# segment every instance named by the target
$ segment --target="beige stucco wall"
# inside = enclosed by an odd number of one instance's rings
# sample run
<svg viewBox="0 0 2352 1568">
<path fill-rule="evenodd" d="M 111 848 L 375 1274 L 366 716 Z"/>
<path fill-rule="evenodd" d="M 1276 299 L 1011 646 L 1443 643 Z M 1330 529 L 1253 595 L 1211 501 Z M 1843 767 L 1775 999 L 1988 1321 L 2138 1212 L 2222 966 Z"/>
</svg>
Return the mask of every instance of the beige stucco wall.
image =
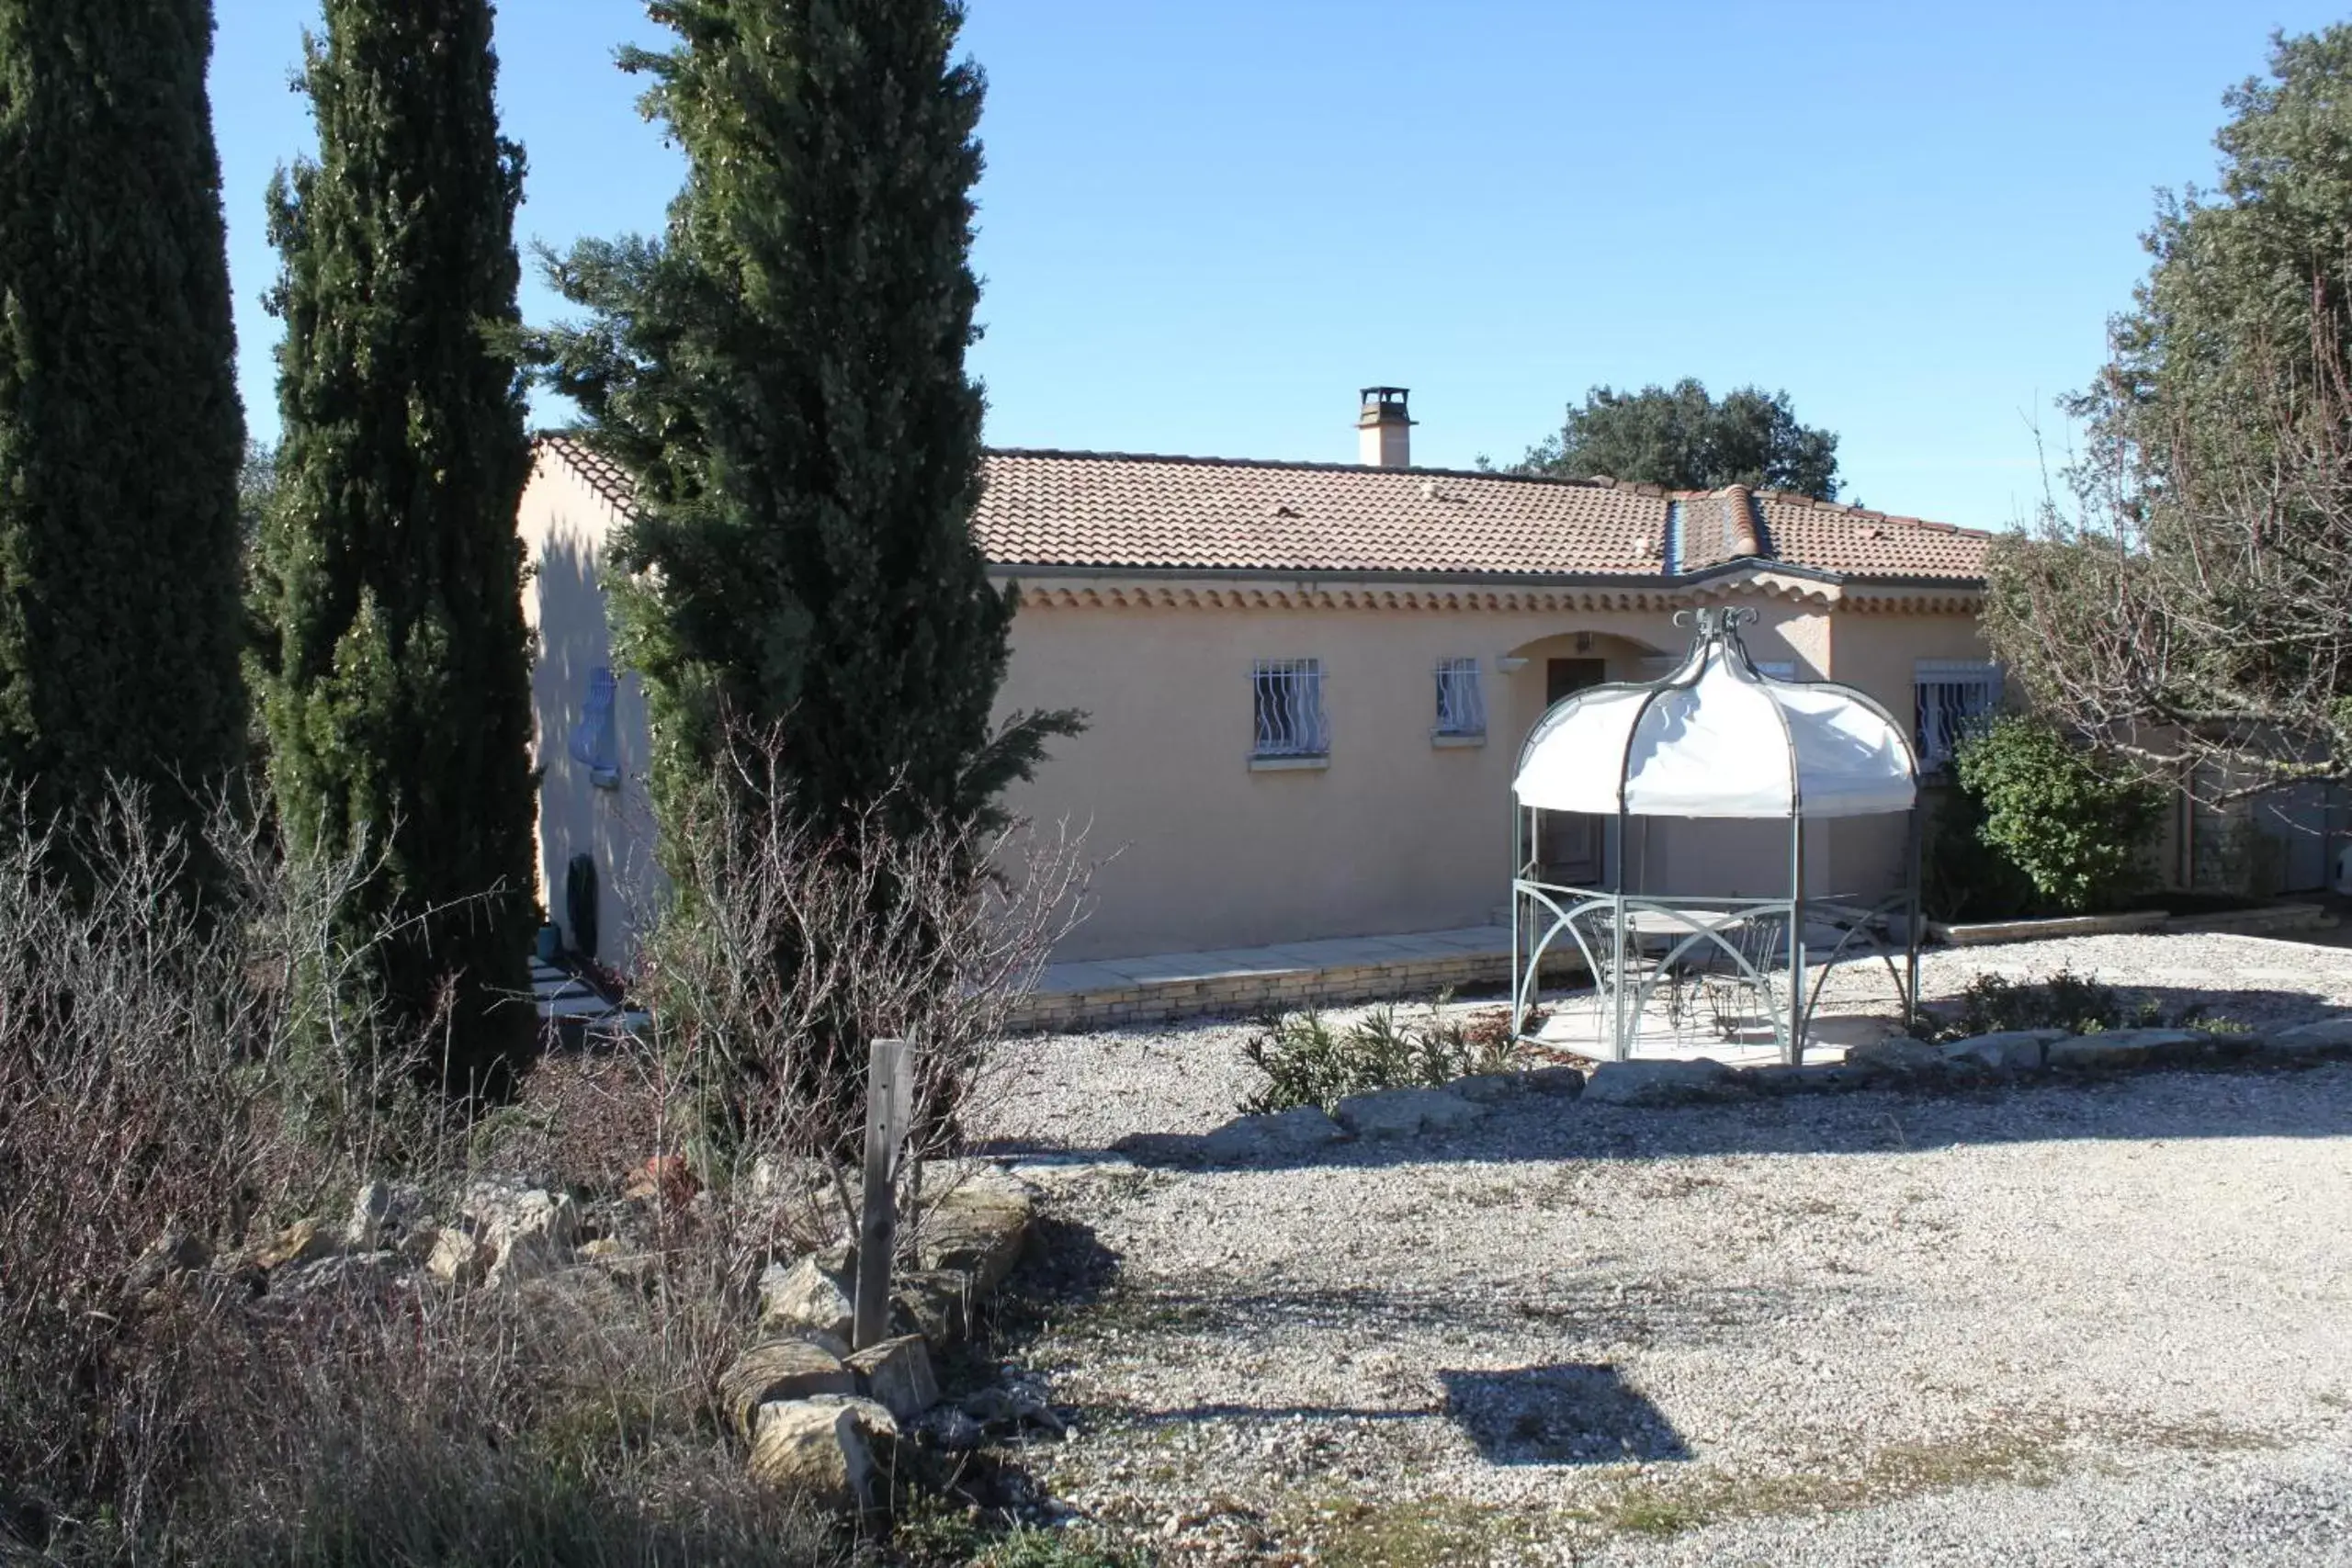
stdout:
<svg viewBox="0 0 2352 1568">
<path fill-rule="evenodd" d="M 1672 608 L 1396 608 L 1374 592 L 1340 594 L 1351 607 L 1305 607 L 1333 599 L 1285 583 L 1150 584 L 1113 581 L 1028 584 L 1002 707 L 1080 707 L 1091 718 L 1011 801 L 1023 815 L 1086 827 L 1093 853 L 1115 857 L 1096 875 L 1096 912 L 1063 950 L 1066 958 L 1249 946 L 1314 937 L 1377 934 L 1489 922 L 1506 907 L 1510 842 L 1508 784 L 1519 743 L 1544 710 L 1545 659 L 1577 656 L 1581 632 L 1613 679 L 1651 679 L 1665 667 L 1641 655 L 1679 651 L 1689 634 L 1672 624 Z M 1758 595 L 1747 644 L 1758 660 L 1794 661 L 1802 677 L 1854 680 L 1909 723 L 1914 659 L 1977 656 L 1973 616 L 1863 614 Z M 1784 824 L 1656 822 L 1633 852 L 1640 882 L 1651 891 L 1769 895 L 1786 887 L 1788 843 Z M 1330 728 L 1330 766 L 1316 771 L 1252 772 L 1250 673 L 1255 659 L 1321 659 Z M 1883 891 L 1899 884 L 1903 841 L 1900 819 L 1830 824 L 1808 843 L 1807 879 L 1815 890 Z M 1487 679 L 1490 734 L 1484 748 L 1449 749 L 1430 744 L 1435 662 L 1476 656 Z M 1527 661 L 1511 674 L 1498 670 L 1506 656 Z"/>
<path fill-rule="evenodd" d="M 1916 722 L 1915 666 L 1919 660 L 1973 660 L 1991 657 L 1973 613 L 1928 613 L 1847 612 L 1829 617 L 1830 660 L 1834 679 L 1857 687 L 1882 703 L 1906 729 Z M 1884 868 L 1902 864 L 1905 828 L 1901 818 L 1861 818 L 1836 825 L 1828 875 L 1839 892 L 1860 892 L 1886 874 Z"/>
<path fill-rule="evenodd" d="M 1012 792 L 1013 810 L 1084 829 L 1098 858 L 1093 914 L 1057 956 L 1117 956 L 1487 924 L 1506 909 L 1511 846 L 1508 785 L 1520 743 L 1544 710 L 1547 659 L 1601 658 L 1610 680 L 1655 679 L 1688 644 L 1670 599 L 1635 593 L 1575 594 L 1069 576 L 1027 581 L 1000 710 L 1076 707 L 1091 716 L 1086 734 L 1058 742 L 1036 779 Z M 619 787 L 596 788 L 568 745 L 594 670 L 611 661 L 600 581 L 616 511 L 561 464 L 542 460 L 525 494 L 520 525 L 533 565 L 526 611 L 540 639 L 533 685 L 541 790 L 539 896 L 562 926 L 565 867 L 575 852 L 594 855 L 600 872 L 600 957 L 625 964 L 654 887 L 642 694 L 624 672 L 619 689 Z M 1754 657 L 1861 686 L 1909 723 L 1914 660 L 1983 656 L 1973 615 L 1859 612 L 1817 591 L 1740 594 L 1759 615 L 1746 636 Z M 1783 824 L 1656 822 L 1629 849 L 1637 883 L 1649 891 L 1770 896 L 1787 886 L 1787 840 Z M 1328 768 L 1253 772 L 1250 671 L 1256 659 L 1321 659 L 1331 744 Z M 1902 874 L 1899 819 L 1831 823 L 1810 837 L 1805 874 L 1813 889 L 1864 893 L 1893 887 Z M 1434 668 L 1442 658 L 1478 659 L 1490 717 L 1484 746 L 1433 746 Z"/>
<path fill-rule="evenodd" d="M 541 774 L 538 839 L 539 897 L 550 919 L 562 928 L 567 945 L 576 945 L 566 904 L 566 871 L 574 854 L 592 854 L 598 872 L 598 957 L 607 964 L 623 965 L 632 953 L 637 919 L 650 894 L 651 817 L 645 792 L 648 731 L 641 692 L 634 678 L 619 671 L 615 725 L 619 763 L 617 787 L 598 787 L 570 747 L 594 670 L 613 664 L 601 578 L 609 538 L 621 521 L 615 508 L 567 466 L 541 454 L 523 495 L 518 522 L 531 571 L 525 589 L 526 617 L 537 639 L 533 681 L 534 758 Z"/>
</svg>

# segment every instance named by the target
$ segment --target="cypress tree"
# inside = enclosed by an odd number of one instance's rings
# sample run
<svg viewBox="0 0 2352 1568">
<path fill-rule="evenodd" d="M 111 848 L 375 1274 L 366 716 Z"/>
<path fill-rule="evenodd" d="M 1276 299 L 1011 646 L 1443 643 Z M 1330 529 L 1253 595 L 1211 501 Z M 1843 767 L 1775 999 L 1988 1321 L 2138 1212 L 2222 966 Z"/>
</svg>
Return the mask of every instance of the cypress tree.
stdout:
<svg viewBox="0 0 2352 1568">
<path fill-rule="evenodd" d="M 553 385 L 582 406 L 588 436 L 639 476 L 640 505 L 618 553 L 640 575 L 615 593 L 620 650 L 642 677 L 655 737 L 654 800 L 670 821 L 715 777 L 733 737 L 774 737 L 781 755 L 785 810 L 821 829 L 840 828 L 881 801 L 895 829 L 986 817 L 1003 787 L 1033 768 L 1048 736 L 1076 728 L 1076 715 L 1033 715 L 994 728 L 991 709 L 1006 667 L 1014 596 L 991 585 L 969 526 L 980 488 L 982 394 L 964 368 L 979 288 L 968 265 L 983 84 L 977 66 L 956 53 L 964 11 L 946 0 L 666 0 L 656 12 L 680 37 L 673 50 L 623 57 L 654 79 L 646 101 L 690 161 L 663 242 L 585 243 L 550 268 L 557 286 L 593 318 L 546 341 Z M 857 1020 L 842 1019 L 817 1052 L 844 1067 L 860 1060 Z"/>
<path fill-rule="evenodd" d="M 286 322 L 278 386 L 283 429 L 255 591 L 270 631 L 256 673 L 272 748 L 271 773 L 288 844 L 334 855 L 364 842 L 383 869 L 348 913 L 345 938 L 356 944 L 383 933 L 363 972 L 396 1027 L 429 1021 L 444 985 L 456 984 L 444 1069 L 452 1090 L 503 1093 L 536 1037 L 526 976 L 534 863 L 528 659 L 515 515 L 529 461 L 515 345 L 519 267 L 511 233 L 525 172 L 521 150 L 498 133 L 489 0 L 327 0 L 324 36 L 309 39 L 304 83 L 318 122 L 321 157 L 280 175 L 270 195 L 272 235 L 283 263 L 272 306 Z"/>
<path fill-rule="evenodd" d="M 0 784 L 29 790 L 35 809 L 48 813 L 88 803 L 112 776 L 145 784 L 161 819 L 187 824 L 193 795 L 242 760 L 244 739 L 238 476 L 243 451 L 219 168 L 204 83 L 213 27 L 209 0 L 0 0 Z"/>
</svg>

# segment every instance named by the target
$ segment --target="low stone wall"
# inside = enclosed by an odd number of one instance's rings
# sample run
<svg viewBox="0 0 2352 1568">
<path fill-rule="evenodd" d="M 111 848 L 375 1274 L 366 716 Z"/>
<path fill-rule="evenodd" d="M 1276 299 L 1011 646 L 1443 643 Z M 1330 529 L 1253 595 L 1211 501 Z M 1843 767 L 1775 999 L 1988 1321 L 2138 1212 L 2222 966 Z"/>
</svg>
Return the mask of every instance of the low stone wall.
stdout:
<svg viewBox="0 0 2352 1568">
<path fill-rule="evenodd" d="M 1958 947 L 2146 931 L 2218 934 L 2269 934 L 2332 927 L 2335 919 L 2317 903 L 2293 902 L 2212 913 L 2173 915 L 2162 910 L 1954 924 L 1930 921 L 1927 929 L 1933 939 Z"/>
<path fill-rule="evenodd" d="M 2170 917 L 2161 909 L 2112 914 L 2048 918 L 1955 924 L 1930 921 L 1927 929 L 1931 938 L 1951 946 L 1962 947 L 2145 931 L 2162 927 Z"/>
<path fill-rule="evenodd" d="M 1034 1032 L 1062 1032 L 1215 1015 L 1239 1016 L 1434 995 L 1443 991 L 1510 984 L 1510 953 L 1464 953 L 1453 957 L 1420 957 L 1391 963 L 1235 973 L 1136 982 L 1120 987 L 1033 994 L 1012 1019 L 1013 1029 Z M 1581 978 L 1585 970 L 1580 957 L 1546 955 L 1544 980 L 1551 985 Z"/>
</svg>

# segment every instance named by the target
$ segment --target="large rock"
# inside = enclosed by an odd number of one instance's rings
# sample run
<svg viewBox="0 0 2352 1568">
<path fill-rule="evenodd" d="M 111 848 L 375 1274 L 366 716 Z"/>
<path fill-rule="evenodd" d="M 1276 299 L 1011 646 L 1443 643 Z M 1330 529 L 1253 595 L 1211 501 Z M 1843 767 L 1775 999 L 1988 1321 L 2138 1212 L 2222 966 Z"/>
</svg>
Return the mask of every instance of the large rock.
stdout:
<svg viewBox="0 0 2352 1568">
<path fill-rule="evenodd" d="M 966 1395 L 960 1404 L 964 1413 L 990 1429 L 1007 1432 L 1017 1431 L 1025 1425 L 1039 1425 L 1057 1434 L 1067 1432 L 1067 1425 L 1053 1409 L 1042 1388 L 1023 1382 L 985 1386 Z"/>
<path fill-rule="evenodd" d="M 748 1469 L 755 1479 L 816 1506 L 848 1511 L 872 1510 L 887 1505 L 888 1466 L 899 1430 L 888 1410 L 875 1402 L 835 1394 L 803 1400 L 772 1402 L 760 1407 L 755 1417 Z"/>
<path fill-rule="evenodd" d="M 2068 1037 L 2050 1043 L 2046 1055 L 2047 1065 L 2053 1069 L 2107 1069 L 2142 1066 L 2209 1044 L 2211 1037 L 2196 1030 L 2146 1028 L 2115 1030 Z"/>
<path fill-rule="evenodd" d="M 1241 1163 L 1301 1156 L 1347 1138 L 1346 1131 L 1318 1107 L 1304 1106 L 1279 1112 L 1238 1117 L 1204 1136 L 1199 1146 L 1200 1154 L 1216 1163 Z"/>
<path fill-rule="evenodd" d="M 980 1423 L 955 1404 L 942 1404 L 928 1412 L 916 1426 L 918 1435 L 928 1439 L 933 1445 L 946 1452 L 962 1452 L 979 1448 L 986 1441 L 986 1433 Z"/>
<path fill-rule="evenodd" d="M 1477 1105 L 1490 1105 L 1514 1099 L 1528 1090 L 1530 1087 L 1524 1075 L 1504 1072 L 1472 1075 L 1456 1079 L 1443 1086 L 1445 1091 Z M 1581 1074 L 1578 1077 L 1577 1091 L 1581 1090 Z"/>
<path fill-rule="evenodd" d="M 1448 1134 L 1466 1127 L 1487 1115 L 1487 1108 L 1442 1089 L 1425 1088 L 1399 1088 L 1344 1098 L 1334 1107 L 1333 1119 L 1358 1137 L 1379 1139 Z"/>
<path fill-rule="evenodd" d="M 360 1298 L 388 1299 L 394 1290 L 402 1260 L 397 1252 L 385 1250 L 361 1254 L 333 1254 L 269 1271 L 266 1303 L 279 1307 L 291 1306 L 322 1295 L 349 1303 Z"/>
<path fill-rule="evenodd" d="M 168 1281 L 202 1269 L 212 1259 L 211 1248 L 200 1238 L 177 1226 L 168 1227 L 132 1264 L 125 1278 L 125 1292 L 135 1297 L 158 1289 Z"/>
<path fill-rule="evenodd" d="M 846 1395 L 859 1393 L 857 1375 L 837 1358 L 806 1340 L 780 1337 L 755 1344 L 736 1359 L 719 1378 L 720 1406 L 747 1438 L 753 1436 L 761 1408 L 769 1404 L 823 1395 Z"/>
<path fill-rule="evenodd" d="M 2268 1033 L 2264 1048 L 2273 1054 L 2290 1056 L 2315 1056 L 2352 1052 L 2352 1018 L 2341 1018 L 2292 1027 Z"/>
<path fill-rule="evenodd" d="M 483 1235 L 493 1255 L 488 1276 L 490 1283 L 505 1284 L 541 1277 L 569 1263 L 579 1231 L 578 1211 L 569 1194 L 551 1194 L 542 1190 L 530 1190 L 492 1214 Z"/>
<path fill-rule="evenodd" d="M 935 1350 L 944 1351 L 964 1338 L 969 1323 L 973 1294 L 969 1277 L 956 1269 L 908 1272 L 893 1279 L 891 1321 L 896 1333 L 919 1335 Z"/>
<path fill-rule="evenodd" d="M 940 1394 L 925 1340 L 921 1336 L 910 1335 L 888 1339 L 851 1356 L 848 1368 L 855 1373 L 859 1393 L 883 1405 L 900 1425 L 909 1424 L 939 1402 Z"/>
<path fill-rule="evenodd" d="M 703 1187 L 684 1156 L 670 1154 L 652 1156 L 630 1174 L 622 1190 L 623 1198 L 630 1201 L 657 1203 L 664 1209 L 680 1209 L 688 1205 Z"/>
<path fill-rule="evenodd" d="M 265 1270 L 274 1270 L 316 1260 L 332 1255 L 336 1249 L 335 1242 L 317 1221 L 306 1218 L 288 1227 L 254 1255 L 253 1261 Z"/>
<path fill-rule="evenodd" d="M 924 1219 L 917 1250 L 924 1269 L 956 1269 L 969 1274 L 979 1292 L 990 1292 L 1001 1286 L 1017 1264 L 1028 1233 L 1034 1208 L 1027 1186 L 992 1167 L 982 1167 L 948 1192 Z"/>
<path fill-rule="evenodd" d="M 516 1181 L 488 1180 L 477 1183 L 467 1191 L 461 1208 L 465 1216 L 474 1222 L 478 1234 L 488 1235 L 501 1231 L 543 1235 L 557 1245 L 568 1248 L 578 1240 L 579 1211 L 569 1195 L 551 1193 L 544 1188 Z"/>
<path fill-rule="evenodd" d="M 2068 1032 L 2057 1029 L 2031 1029 L 1992 1032 L 1949 1042 L 1940 1050 L 1946 1061 L 1999 1073 L 2040 1071 L 2044 1066 L 2049 1044 L 2068 1038 Z"/>
<path fill-rule="evenodd" d="M 494 1248 L 460 1224 L 439 1228 L 424 1265 L 432 1275 L 457 1288 L 467 1289 L 482 1281 L 496 1256 Z"/>
<path fill-rule="evenodd" d="M 402 1244 L 425 1219 L 426 1201 L 423 1189 L 409 1183 L 370 1180 L 358 1189 L 342 1242 L 350 1252 L 370 1253 L 379 1250 L 404 1250 Z"/>
<path fill-rule="evenodd" d="M 1558 1098 L 1579 1098 L 1587 1088 L 1587 1074 L 1580 1068 L 1567 1064 L 1536 1068 L 1515 1075 L 1528 1093 Z"/>
<path fill-rule="evenodd" d="M 775 1333 L 817 1332 L 846 1340 L 853 1330 L 854 1318 L 854 1282 L 848 1272 L 846 1258 L 838 1252 L 805 1258 L 790 1265 L 770 1264 L 758 1281 L 762 1327 Z"/>
<path fill-rule="evenodd" d="M 1741 1081 L 1758 1094 L 1769 1096 L 1798 1095 L 1851 1090 L 1868 1086 L 1877 1075 L 1867 1069 L 1849 1066 L 1842 1062 L 1774 1063 L 1740 1069 Z"/>
<path fill-rule="evenodd" d="M 1711 1058 L 1611 1061 L 1600 1064 L 1590 1076 L 1582 1096 L 1587 1101 L 1605 1105 L 1641 1106 L 1674 1105 L 1735 1097 L 1744 1088 L 1736 1070 Z"/>
<path fill-rule="evenodd" d="M 1847 1050 L 1844 1060 L 1848 1066 L 1889 1076 L 1917 1076 L 1942 1070 L 1946 1056 L 1938 1047 L 1915 1038 L 1894 1037 L 1858 1044 Z"/>
</svg>

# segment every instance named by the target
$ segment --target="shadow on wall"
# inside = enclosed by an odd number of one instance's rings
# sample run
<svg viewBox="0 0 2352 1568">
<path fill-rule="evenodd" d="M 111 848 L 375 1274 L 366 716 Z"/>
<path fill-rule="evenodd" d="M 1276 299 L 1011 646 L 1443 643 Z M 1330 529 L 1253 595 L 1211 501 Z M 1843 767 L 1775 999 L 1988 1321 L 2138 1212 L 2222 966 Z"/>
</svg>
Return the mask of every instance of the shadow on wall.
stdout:
<svg viewBox="0 0 2352 1568">
<path fill-rule="evenodd" d="M 581 951 L 565 899 L 568 869 L 575 856 L 587 855 L 594 863 L 596 886 L 595 949 L 590 956 L 624 971 L 633 954 L 634 938 L 660 890 L 651 855 L 653 821 L 645 786 L 648 734 L 642 694 L 635 676 L 614 671 L 608 721 L 594 710 L 600 675 L 612 670 L 611 637 L 597 559 L 579 546 L 577 531 L 556 529 L 536 562 L 532 585 L 538 637 L 533 680 L 536 760 L 540 769 L 538 868 L 541 897 L 571 950 Z"/>
</svg>

